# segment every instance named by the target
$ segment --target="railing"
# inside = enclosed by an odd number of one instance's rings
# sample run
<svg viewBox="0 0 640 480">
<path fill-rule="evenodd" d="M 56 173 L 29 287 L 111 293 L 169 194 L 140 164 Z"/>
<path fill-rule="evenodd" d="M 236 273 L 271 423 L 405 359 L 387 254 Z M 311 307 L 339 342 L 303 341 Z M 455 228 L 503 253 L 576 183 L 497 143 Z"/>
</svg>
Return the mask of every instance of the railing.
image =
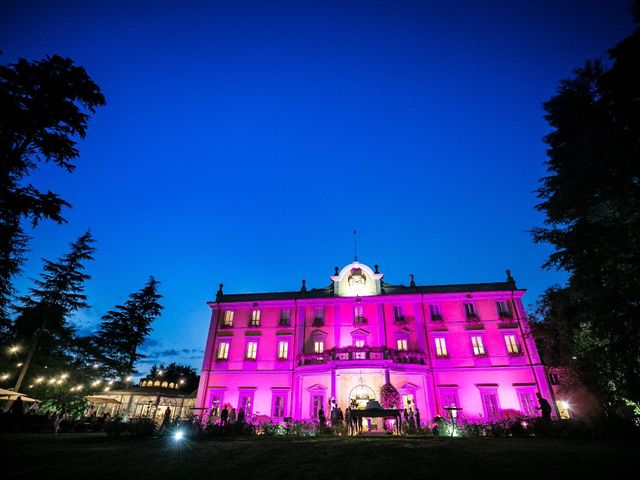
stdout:
<svg viewBox="0 0 640 480">
<path fill-rule="evenodd" d="M 367 320 L 366 317 L 365 317 L 357 316 L 359 317 L 354 317 L 353 325 L 363 325 L 367 324 Z"/>
<path fill-rule="evenodd" d="M 390 360 L 396 363 L 421 364 L 425 364 L 425 356 L 422 352 L 390 350 L 384 347 L 345 347 L 330 350 L 322 353 L 308 353 L 298 355 L 298 366 L 321 364 L 331 361 L 338 361 L 381 360 Z"/>
</svg>

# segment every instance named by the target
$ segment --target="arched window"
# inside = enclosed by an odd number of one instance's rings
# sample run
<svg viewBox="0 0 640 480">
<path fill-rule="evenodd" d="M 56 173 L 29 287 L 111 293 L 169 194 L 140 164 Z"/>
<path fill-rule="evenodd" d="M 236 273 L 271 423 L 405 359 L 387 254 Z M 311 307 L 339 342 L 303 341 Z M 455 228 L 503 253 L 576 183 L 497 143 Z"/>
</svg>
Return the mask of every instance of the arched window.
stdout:
<svg viewBox="0 0 640 480">
<path fill-rule="evenodd" d="M 154 383 L 154 386 L 158 386 L 159 388 L 160 384 L 160 381 L 156 380 Z"/>
<path fill-rule="evenodd" d="M 161 386 L 164 388 L 166 388 L 168 386 L 168 382 L 164 381 Z"/>
</svg>

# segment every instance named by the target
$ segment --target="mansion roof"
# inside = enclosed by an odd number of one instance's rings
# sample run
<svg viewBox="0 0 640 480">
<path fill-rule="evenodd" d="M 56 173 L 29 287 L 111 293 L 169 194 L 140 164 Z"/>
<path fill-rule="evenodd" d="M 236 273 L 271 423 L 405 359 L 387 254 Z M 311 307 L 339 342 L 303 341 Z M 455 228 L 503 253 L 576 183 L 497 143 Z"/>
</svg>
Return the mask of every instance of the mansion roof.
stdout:
<svg viewBox="0 0 640 480">
<path fill-rule="evenodd" d="M 349 296 L 433 294 L 508 291 L 518 290 L 513 279 L 507 270 L 507 281 L 500 282 L 436 285 L 426 285 L 422 286 L 413 284 L 413 275 L 411 275 L 411 286 L 389 284 L 382 281 L 383 274 L 378 273 L 378 265 L 375 266 L 375 272 L 365 265 L 355 262 L 343 268 L 340 273 L 336 267 L 336 275 L 329 277 L 334 281 L 326 287 L 318 289 L 314 288 L 307 290 L 304 281 L 299 291 L 226 294 L 222 292 L 222 283 L 216 297 L 215 302 L 226 303 L 260 301 L 273 301 L 315 299 Z M 353 283 L 354 273 L 356 278 L 363 279 Z"/>
</svg>

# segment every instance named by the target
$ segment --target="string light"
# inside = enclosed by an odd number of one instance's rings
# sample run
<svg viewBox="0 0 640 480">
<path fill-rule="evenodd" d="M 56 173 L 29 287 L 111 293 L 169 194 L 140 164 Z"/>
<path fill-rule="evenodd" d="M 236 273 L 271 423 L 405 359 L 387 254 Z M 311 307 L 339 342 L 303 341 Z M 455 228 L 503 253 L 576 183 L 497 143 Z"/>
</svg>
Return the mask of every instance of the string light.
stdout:
<svg viewBox="0 0 640 480">
<path fill-rule="evenodd" d="M 37 379 L 36 377 L 35 383 L 41 383 L 45 380 L 44 377 L 38 377 Z"/>
<path fill-rule="evenodd" d="M 132 380 L 132 376 L 128 376 L 127 378 L 126 376 L 126 381 L 129 382 Z"/>
<path fill-rule="evenodd" d="M 20 346 L 14 345 L 9 348 L 9 352 L 12 353 L 16 353 L 20 350 Z"/>
<path fill-rule="evenodd" d="M 3 373 L 1 377 L 0 377 L 2 380 L 6 380 L 8 379 L 10 375 L 5 373 L 4 375 Z"/>
<path fill-rule="evenodd" d="M 17 367 L 22 367 L 23 365 L 23 363 L 21 362 L 19 363 L 17 363 Z"/>
</svg>

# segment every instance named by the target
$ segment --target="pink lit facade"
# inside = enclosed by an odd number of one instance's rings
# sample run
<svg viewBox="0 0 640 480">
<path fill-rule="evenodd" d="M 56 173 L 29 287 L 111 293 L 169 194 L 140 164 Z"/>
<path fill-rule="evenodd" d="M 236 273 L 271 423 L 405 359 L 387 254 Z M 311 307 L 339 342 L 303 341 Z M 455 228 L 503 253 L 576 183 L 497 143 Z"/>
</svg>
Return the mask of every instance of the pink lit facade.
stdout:
<svg viewBox="0 0 640 480">
<path fill-rule="evenodd" d="M 536 416 L 536 391 L 554 405 L 554 398 L 526 322 L 526 314 L 521 300 L 524 293 L 509 276 L 508 282 L 437 286 L 397 286 L 384 283 L 382 274 L 361 263 L 355 262 L 334 273 L 328 288 L 298 291 L 257 294 L 224 294 L 220 291 L 215 301 L 209 303 L 212 313 L 196 405 L 208 414 L 218 415 L 222 406 L 244 408 L 247 414 L 267 416 L 277 421 L 289 416 L 295 419 L 316 419 L 320 408 L 327 414 L 331 398 L 343 409 L 354 402 L 363 407 L 369 397 L 379 401 L 380 387 L 388 381 L 398 389 L 405 407 L 418 408 L 425 425 L 437 415 L 445 416 L 445 407 L 462 407 L 459 415 L 471 421 L 487 421 L 513 415 Z"/>
</svg>

